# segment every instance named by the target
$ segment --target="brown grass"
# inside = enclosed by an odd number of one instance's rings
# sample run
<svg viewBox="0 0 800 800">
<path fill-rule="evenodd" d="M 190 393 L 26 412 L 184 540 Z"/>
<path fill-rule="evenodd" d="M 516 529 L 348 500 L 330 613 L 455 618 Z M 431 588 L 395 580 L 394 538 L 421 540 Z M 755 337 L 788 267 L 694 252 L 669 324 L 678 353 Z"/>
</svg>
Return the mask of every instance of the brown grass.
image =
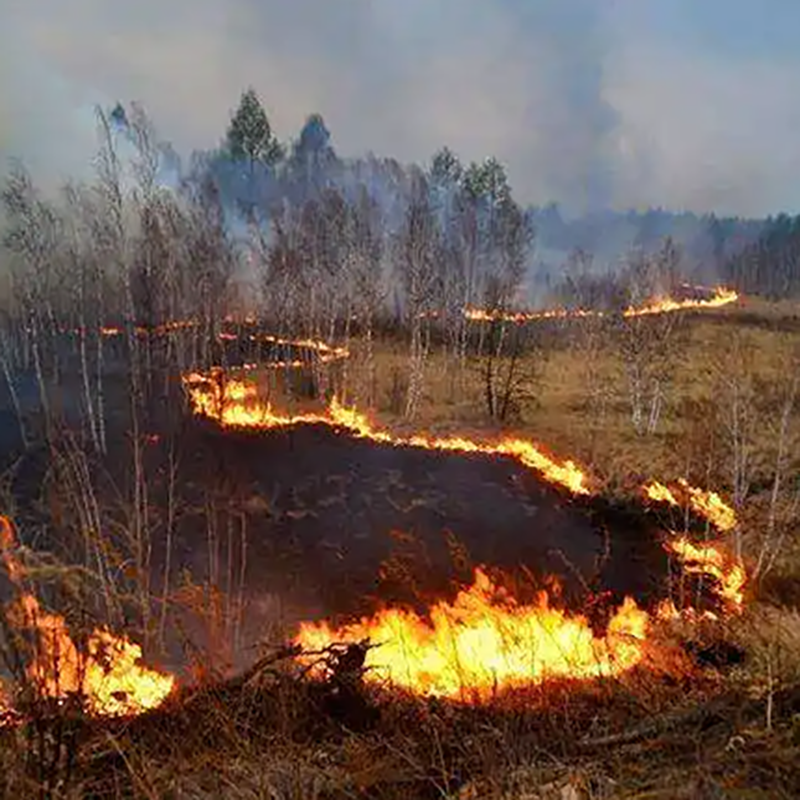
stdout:
<svg viewBox="0 0 800 800">
<path fill-rule="evenodd" d="M 800 324 L 796 333 L 734 324 L 737 317 L 751 312 L 749 306 L 737 311 L 719 310 L 714 314 L 732 322 L 724 325 L 698 315 L 687 320 L 688 341 L 678 361 L 663 424 L 655 436 L 641 437 L 635 434 L 630 423 L 622 363 L 618 351 L 611 344 L 604 349 L 597 367 L 608 387 L 607 414 L 593 444 L 585 436 L 593 422 L 586 410 L 585 378 L 588 358 L 571 347 L 552 351 L 543 365 L 544 373 L 537 387 L 538 404 L 527 407 L 522 419 L 513 424 L 513 431 L 537 440 L 568 456 L 576 455 L 593 464 L 602 473 L 613 475 L 633 472 L 664 476 L 676 474 L 677 465 L 673 445 L 674 439 L 688 434 L 691 421 L 684 412 L 685 401 L 711 400 L 714 396 L 714 372 L 723 369 L 724 349 L 734 337 L 755 351 L 752 377 L 770 382 L 783 376 L 785 353 L 800 344 Z M 425 400 L 416 423 L 425 429 L 457 429 L 462 425 L 486 430 L 489 426 L 484 409 L 482 379 L 476 364 L 467 369 L 465 386 L 455 386 L 454 370 L 441 350 L 433 350 L 427 364 Z M 402 346 L 384 344 L 377 354 L 378 383 L 382 390 L 377 413 L 388 425 L 400 421 L 390 402 L 394 374 L 403 377 L 407 361 Z M 354 374 L 354 401 L 358 402 L 358 373 Z M 354 347 L 354 364 L 359 362 L 358 346 Z"/>
</svg>

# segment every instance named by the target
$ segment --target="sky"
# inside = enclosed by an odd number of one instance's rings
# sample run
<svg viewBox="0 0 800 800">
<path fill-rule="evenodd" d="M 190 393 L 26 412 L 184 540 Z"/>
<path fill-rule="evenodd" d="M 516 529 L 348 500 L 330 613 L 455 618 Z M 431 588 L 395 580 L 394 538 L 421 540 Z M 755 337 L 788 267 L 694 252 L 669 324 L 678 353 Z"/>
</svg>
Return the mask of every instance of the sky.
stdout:
<svg viewBox="0 0 800 800">
<path fill-rule="evenodd" d="M 43 185 L 55 186 L 67 176 L 86 176 L 97 144 L 92 107 L 136 100 L 144 105 L 163 137 L 184 153 L 217 145 L 243 88 L 256 88 L 280 139 L 295 137 L 308 113 L 322 112 L 341 156 L 361 155 L 369 151 L 407 161 L 425 161 L 445 143 L 466 161 L 494 155 L 506 164 L 514 192 L 525 203 L 559 202 L 567 209 L 662 207 L 754 216 L 800 209 L 800 51 L 795 40 L 800 27 L 800 2 L 791 0 L 370 0 L 0 0 L 0 160 L 20 156 Z"/>
</svg>

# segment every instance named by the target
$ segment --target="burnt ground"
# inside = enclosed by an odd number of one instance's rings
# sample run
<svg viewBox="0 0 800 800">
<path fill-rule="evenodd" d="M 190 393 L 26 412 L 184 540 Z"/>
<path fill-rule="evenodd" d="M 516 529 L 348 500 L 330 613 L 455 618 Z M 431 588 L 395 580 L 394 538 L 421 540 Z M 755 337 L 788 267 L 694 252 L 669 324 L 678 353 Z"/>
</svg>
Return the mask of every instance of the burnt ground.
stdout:
<svg viewBox="0 0 800 800">
<path fill-rule="evenodd" d="M 378 600 L 425 601 L 446 591 L 453 580 L 469 579 L 472 565 L 485 564 L 506 572 L 524 569 L 539 578 L 554 574 L 562 580 L 567 602 L 578 603 L 588 590 L 610 590 L 617 598 L 629 592 L 643 600 L 661 594 L 666 565 L 655 520 L 641 511 L 603 501 L 585 502 L 549 485 L 511 459 L 381 446 L 324 426 L 306 426 L 265 433 L 230 433 L 199 422 L 191 433 L 192 449 L 186 460 L 186 481 L 200 488 L 211 477 L 220 493 L 238 494 L 251 510 L 248 546 L 249 584 L 256 586 L 261 575 L 312 606 L 319 605 L 329 613 L 352 614 L 366 611 Z M 184 553 L 191 563 L 193 534 L 188 529 L 180 535 Z"/>
</svg>

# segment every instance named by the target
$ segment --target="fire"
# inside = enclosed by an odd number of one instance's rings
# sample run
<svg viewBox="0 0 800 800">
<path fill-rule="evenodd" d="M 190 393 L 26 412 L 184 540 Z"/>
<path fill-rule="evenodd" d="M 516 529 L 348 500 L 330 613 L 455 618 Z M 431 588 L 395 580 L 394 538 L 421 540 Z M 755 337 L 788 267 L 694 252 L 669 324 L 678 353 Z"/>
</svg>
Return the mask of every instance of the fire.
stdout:
<svg viewBox="0 0 800 800">
<path fill-rule="evenodd" d="M 194 413 L 215 420 L 224 427 L 265 429 L 303 424 L 323 424 L 347 430 L 353 436 L 388 445 L 465 453 L 477 453 L 512 456 L 525 466 L 538 472 L 551 482 L 563 486 L 575 494 L 589 494 L 588 476 L 570 460 L 559 462 L 545 454 L 539 446 L 530 441 L 516 438 L 505 438 L 497 442 L 481 442 L 462 436 L 397 435 L 374 427 L 363 413 L 343 406 L 334 398 L 324 413 L 281 414 L 259 399 L 257 385 L 240 378 L 227 378 L 221 370 L 208 374 L 192 373 L 183 378 Z"/>
<path fill-rule="evenodd" d="M 0 516 L 0 550 L 10 578 L 20 589 L 20 595 L 7 612 L 7 620 L 14 629 L 35 634 L 34 656 L 26 669 L 28 679 L 40 698 L 61 699 L 78 693 L 84 698 L 87 710 L 92 714 L 112 716 L 133 715 L 159 706 L 172 691 L 175 683 L 174 676 L 158 672 L 141 665 L 142 652 L 139 646 L 123 636 L 116 636 L 105 628 L 97 628 L 88 636 L 86 654 L 80 652 L 70 635 L 64 617 L 42 610 L 36 597 L 20 587 L 25 570 L 13 554 L 15 539 L 10 521 L 4 516 Z M 3 702 L 0 698 L 0 717 L 3 712 Z"/>
<path fill-rule="evenodd" d="M 689 310 L 715 309 L 732 304 L 740 298 L 736 291 L 717 286 L 712 297 L 705 299 L 690 299 L 678 300 L 670 298 L 653 300 L 641 306 L 630 306 L 622 311 L 623 316 L 628 318 Z M 509 322 L 520 323 L 544 319 L 554 319 L 583 318 L 592 316 L 601 317 L 607 316 L 605 312 L 582 309 L 549 309 L 540 311 L 520 312 L 492 312 L 477 308 L 469 307 L 464 310 L 465 317 L 472 321 L 484 321 L 501 320 Z"/>
<path fill-rule="evenodd" d="M 746 581 L 746 572 L 742 564 L 724 551 L 717 543 L 693 544 L 687 537 L 679 536 L 667 542 L 667 548 L 681 559 L 685 572 L 692 574 L 704 574 L 716 580 L 716 591 L 729 610 L 740 611 L 744 600 L 744 588 Z"/>
<path fill-rule="evenodd" d="M 737 526 L 737 520 L 735 510 L 726 503 L 722 499 L 716 492 L 703 490 L 689 485 L 685 479 L 681 478 L 677 481 L 677 487 L 672 489 L 658 482 L 652 482 L 644 487 L 644 492 L 647 497 L 657 502 L 666 502 L 677 507 L 681 505 L 675 495 L 675 491 L 685 496 L 691 509 L 706 519 L 716 528 L 722 532 L 730 532 Z"/>
<path fill-rule="evenodd" d="M 390 608 L 362 620 L 336 627 L 325 621 L 302 623 L 294 642 L 305 651 L 320 651 L 333 644 L 352 644 L 368 641 L 378 646 L 366 651 L 366 680 L 390 683 L 416 693 L 473 701 L 485 700 L 498 690 L 539 684 L 553 678 L 586 679 L 621 675 L 664 650 L 653 633 L 665 621 L 679 617 L 689 622 L 715 616 L 713 611 L 678 610 L 670 600 L 647 612 L 629 598 L 615 611 L 603 636 L 595 633 L 585 616 L 554 607 L 545 591 L 534 605 L 522 605 L 495 585 L 483 570 L 477 569 L 472 586 L 461 591 L 452 603 L 438 602 L 424 617 L 406 609 Z M 334 399 L 323 412 L 281 413 L 260 398 L 257 385 L 243 370 L 236 374 L 219 369 L 184 376 L 184 384 L 193 411 L 225 427 L 261 430 L 305 424 L 325 424 L 383 445 L 509 456 L 575 494 L 590 495 L 592 480 L 573 461 L 559 461 L 545 454 L 539 446 L 527 440 L 507 438 L 495 442 L 477 441 L 464 436 L 403 435 L 376 428 L 363 413 Z M 740 561 L 728 554 L 720 542 L 696 545 L 684 537 L 674 536 L 663 546 L 677 557 L 687 573 L 707 575 L 725 613 L 737 613 L 742 609 L 746 572 Z M 723 534 L 737 525 L 735 512 L 716 493 L 697 489 L 681 479 L 670 487 L 654 481 L 641 489 L 647 498 L 680 506 L 680 498 Z"/>
<path fill-rule="evenodd" d="M 612 617 L 605 636 L 595 636 L 586 618 L 552 607 L 546 592 L 540 593 L 537 604 L 521 605 L 495 585 L 482 569 L 476 569 L 472 586 L 460 592 L 452 603 L 441 602 L 431 607 L 429 622 L 413 612 L 394 608 L 336 629 L 325 622 L 302 624 L 294 643 L 309 651 L 318 651 L 334 643 L 369 640 L 380 645 L 367 651 L 365 679 L 375 682 L 388 682 L 416 693 L 472 701 L 489 699 L 496 691 L 539 684 L 554 678 L 586 679 L 621 675 L 644 660 L 650 617 L 629 597 Z"/>
<path fill-rule="evenodd" d="M 471 701 L 486 699 L 496 691 L 538 684 L 554 678 L 586 679 L 619 676 L 660 652 L 653 634 L 660 622 L 681 618 L 688 621 L 718 617 L 711 611 L 698 614 L 691 608 L 679 612 L 671 600 L 662 601 L 651 613 L 639 607 L 633 599 L 627 597 L 610 619 L 604 637 L 594 634 L 585 616 L 554 608 L 546 592 L 540 592 L 535 605 L 521 605 L 491 581 L 482 569 L 476 569 L 473 585 L 460 592 L 453 603 L 441 602 L 431 607 L 428 620 L 409 610 L 390 608 L 354 623 L 333 628 L 327 621 L 302 623 L 294 642 L 306 652 L 319 652 L 329 646 L 369 641 L 379 646 L 367 651 L 365 680 L 387 682 L 417 693 Z M 685 537 L 674 537 L 664 547 L 676 555 L 687 573 L 707 575 L 715 580 L 713 588 L 728 614 L 741 611 L 746 574 L 743 564 L 725 552 L 720 543 L 694 544 Z"/>
</svg>

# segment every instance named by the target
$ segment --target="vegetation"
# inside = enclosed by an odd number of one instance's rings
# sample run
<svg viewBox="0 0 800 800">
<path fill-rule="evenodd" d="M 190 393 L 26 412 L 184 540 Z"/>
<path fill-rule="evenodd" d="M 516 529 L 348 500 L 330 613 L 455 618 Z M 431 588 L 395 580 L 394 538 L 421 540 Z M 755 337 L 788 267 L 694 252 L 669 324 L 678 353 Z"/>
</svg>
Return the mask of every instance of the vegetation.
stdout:
<svg viewBox="0 0 800 800">
<path fill-rule="evenodd" d="M 195 682 L 153 715 L 130 721 L 89 721 L 80 706 L 28 703 L 26 726 L 0 728 L 0 791 L 10 796 L 273 797 L 797 797 L 800 629 L 795 608 L 800 570 L 798 409 L 800 324 L 797 320 L 796 220 L 746 221 L 674 216 L 690 234 L 662 230 L 666 211 L 627 217 L 640 228 L 620 264 L 591 251 L 600 218 L 568 225 L 555 207 L 527 210 L 518 203 L 503 165 L 493 158 L 466 166 L 445 146 L 423 167 L 375 158 L 340 160 L 322 117 L 312 114 L 290 147 L 278 142 L 256 93 L 244 91 L 222 146 L 182 165 L 139 106 L 97 112 L 99 141 L 96 181 L 66 185 L 58 197 L 43 196 L 20 163 L 2 184 L 5 219 L 0 357 L 5 384 L 0 444 L 5 457 L 4 511 L 17 520 L 27 574 L 36 594 L 66 617 L 79 643 L 97 623 L 128 633 L 155 660 L 193 670 Z M 326 652 L 330 674 L 323 685 L 307 679 L 282 649 L 258 660 L 243 649 L 249 554 L 283 512 L 276 498 L 241 485 L 221 467 L 204 475 L 179 384 L 182 375 L 214 366 L 235 367 L 249 357 L 220 347 L 220 334 L 252 313 L 279 340 L 320 340 L 349 349 L 350 357 L 328 369 L 316 360 L 301 381 L 289 369 L 272 371 L 264 389 L 290 407 L 318 405 L 334 393 L 395 429 L 522 434 L 588 466 L 609 496 L 623 497 L 636 480 L 685 478 L 725 494 L 741 519 L 729 543 L 748 562 L 752 595 L 747 617 L 702 635 L 746 652 L 745 665 L 696 664 L 678 679 L 646 672 L 589 687 L 551 686 L 493 707 L 471 707 L 364 688 L 361 673 L 341 652 Z M 630 317 L 622 310 L 710 276 L 746 293 L 740 304 L 717 311 Z M 533 296 L 543 305 L 601 311 L 605 314 L 515 323 L 506 316 Z M 7 624 L 1 641 L 7 672 L 26 687 L 26 649 Z M 537 269 L 536 251 L 573 250 L 558 268 Z M 264 637 L 280 642 L 293 622 L 276 615 Z M 290 346 L 275 344 L 265 359 L 289 360 Z M 469 321 L 468 308 L 486 310 L 489 321 Z M 325 516 L 323 503 L 290 513 Z M 175 334 L 164 330 L 180 320 L 193 325 Z M 187 540 L 192 565 L 177 560 Z"/>
</svg>

